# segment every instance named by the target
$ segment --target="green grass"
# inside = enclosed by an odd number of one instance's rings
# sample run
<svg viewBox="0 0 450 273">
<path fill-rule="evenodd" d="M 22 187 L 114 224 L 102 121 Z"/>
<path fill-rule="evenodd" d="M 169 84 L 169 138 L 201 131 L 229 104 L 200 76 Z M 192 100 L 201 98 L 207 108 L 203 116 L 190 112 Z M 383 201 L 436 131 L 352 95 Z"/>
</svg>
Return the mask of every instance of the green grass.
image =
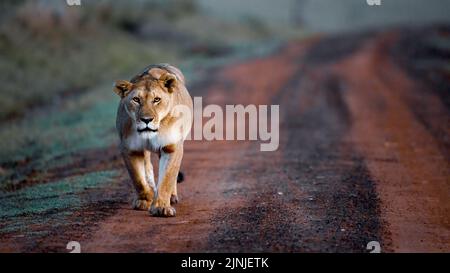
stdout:
<svg viewBox="0 0 450 273">
<path fill-rule="evenodd" d="M 65 102 L 61 106 L 44 113 L 37 114 L 32 117 L 2 128 L 0 132 L 0 136 L 3 140 L 0 144 L 0 162 L 3 166 L 3 173 L 0 179 L 2 189 L 25 178 L 26 173 L 17 172 L 15 162 L 27 162 L 27 168 L 42 173 L 49 169 L 70 163 L 72 154 L 84 150 L 100 148 L 111 146 L 117 139 L 114 127 L 118 99 L 109 86 L 103 85 L 83 95 Z"/>
<path fill-rule="evenodd" d="M 45 162 L 46 161 L 64 153 L 69 153 L 84 149 L 104 147 L 110 145 L 114 139 L 115 134 L 113 130 L 115 122 L 115 116 L 118 99 L 113 94 L 110 87 L 102 86 L 97 90 L 90 92 L 71 101 L 67 101 L 62 105 L 50 111 L 16 123 L 0 131 L 0 136 L 3 140 L 0 144 L 0 158 L 2 164 L 6 161 L 20 161 L 26 158 L 39 158 Z"/>
<path fill-rule="evenodd" d="M 89 173 L 80 176 L 70 177 L 50 183 L 36 185 L 13 192 L 9 193 L 0 193 L 0 205 L 1 209 L 0 214 L 1 223 L 0 228 L 0 233 L 19 232 L 27 232 L 27 236 L 34 235 L 46 235 L 41 233 L 46 231 L 41 228 L 36 229 L 32 227 L 42 225 L 48 226 L 51 223 L 52 228 L 68 224 L 65 220 L 78 210 L 87 205 L 92 201 L 89 194 L 105 187 L 114 187 L 114 179 L 118 176 L 118 171 L 103 171 Z"/>
<path fill-rule="evenodd" d="M 76 38 L 72 37 L 62 38 L 62 42 L 54 45 L 38 38 L 31 38 L 31 43 L 21 43 L 8 39 L 0 44 L 0 50 L 8 57 L 0 60 L 0 72 L 3 84 L 0 90 L 2 97 L 0 101 L 0 119 L 11 117 L 25 117 L 30 107 L 47 104 L 59 99 L 63 96 L 69 95 L 73 96 L 103 82 L 139 67 L 144 67 L 150 62 L 154 62 L 158 60 L 172 60 L 177 56 L 175 52 L 141 44 L 132 37 L 123 33 L 101 33 L 88 33 L 81 37 Z M 115 37 L 120 43 L 110 38 Z M 17 33 L 23 33 L 19 28 Z"/>
<path fill-rule="evenodd" d="M 2 83 L 0 90 L 0 120 L 18 117 L 25 117 L 29 108 L 51 103 L 61 96 L 74 95 L 78 92 L 83 92 L 105 81 L 157 61 L 164 61 L 169 62 L 178 58 L 178 52 L 173 48 L 143 41 L 124 27 L 131 20 L 138 20 L 129 14 L 137 15 L 145 12 L 137 2 L 120 1 L 106 5 L 85 3 L 86 7 L 75 9 L 51 3 L 40 5 L 31 1 L 12 5 L 7 9 L 8 13 L 0 21 L 0 51 L 2 55 L 0 62 L 0 79 Z M 118 5 L 115 9 L 104 9 L 110 6 Z M 61 14 L 59 18 L 55 20 L 55 14 Z"/>
<path fill-rule="evenodd" d="M 0 206 L 2 209 L 0 212 L 0 218 L 6 218 L 18 216 L 34 215 L 46 213 L 53 211 L 70 210 L 76 209 L 86 204 L 79 194 L 88 190 L 106 186 L 111 183 L 112 179 L 117 176 L 117 171 L 103 171 L 101 172 L 93 172 L 82 176 L 70 177 L 63 180 L 45 184 L 41 184 L 26 188 L 13 192 L 0 194 Z"/>
</svg>

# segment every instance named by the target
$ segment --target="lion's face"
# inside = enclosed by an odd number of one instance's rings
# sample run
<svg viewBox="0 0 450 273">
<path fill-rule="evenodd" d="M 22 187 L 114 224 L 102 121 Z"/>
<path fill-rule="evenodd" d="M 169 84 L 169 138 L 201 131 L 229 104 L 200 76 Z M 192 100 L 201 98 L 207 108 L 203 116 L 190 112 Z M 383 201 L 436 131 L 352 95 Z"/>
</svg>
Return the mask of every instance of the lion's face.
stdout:
<svg viewBox="0 0 450 273">
<path fill-rule="evenodd" d="M 139 133 L 150 132 L 157 132 L 159 127 L 160 121 L 165 118 L 170 111 L 172 98 L 170 94 L 158 87 L 152 88 L 149 90 L 143 87 L 139 87 L 134 90 L 125 98 L 126 102 L 126 107 L 128 115 L 129 115 L 134 123 L 136 128 Z"/>
<path fill-rule="evenodd" d="M 149 74 L 143 77 L 135 83 L 131 83 L 126 81 L 118 81 L 115 86 L 115 90 L 121 97 L 127 113 L 131 119 L 137 132 L 144 137 L 150 137 L 156 135 L 160 126 L 160 122 L 169 114 L 172 108 L 172 94 L 176 84 L 176 79 L 174 75 L 160 69 L 156 72 L 154 68 Z"/>
</svg>

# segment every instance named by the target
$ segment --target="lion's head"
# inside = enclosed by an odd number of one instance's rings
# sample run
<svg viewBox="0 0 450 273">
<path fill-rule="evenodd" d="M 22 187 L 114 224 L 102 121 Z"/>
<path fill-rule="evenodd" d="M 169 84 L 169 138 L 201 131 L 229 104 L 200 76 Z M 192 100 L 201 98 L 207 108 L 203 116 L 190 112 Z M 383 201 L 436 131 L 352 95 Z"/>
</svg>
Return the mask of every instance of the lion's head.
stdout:
<svg viewBox="0 0 450 273">
<path fill-rule="evenodd" d="M 161 66 L 147 69 L 142 73 L 134 78 L 130 81 L 120 80 L 116 82 L 113 89 L 121 98 L 127 113 L 130 117 L 136 130 L 140 134 L 147 136 L 155 135 L 160 127 L 160 123 L 170 112 L 173 107 L 173 99 L 174 93 L 183 79 L 178 76 L 176 71 L 169 71 Z"/>
</svg>

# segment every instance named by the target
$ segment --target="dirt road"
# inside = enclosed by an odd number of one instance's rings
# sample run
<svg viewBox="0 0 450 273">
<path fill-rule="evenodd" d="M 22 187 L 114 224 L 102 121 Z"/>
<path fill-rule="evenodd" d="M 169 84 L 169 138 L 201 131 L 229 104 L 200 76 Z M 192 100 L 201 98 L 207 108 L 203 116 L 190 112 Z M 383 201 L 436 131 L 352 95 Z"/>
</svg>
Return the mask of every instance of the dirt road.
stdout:
<svg viewBox="0 0 450 273">
<path fill-rule="evenodd" d="M 72 217 L 70 226 L 52 230 L 44 239 L 32 242 L 12 236 L 3 239 L 2 251 L 47 251 L 66 252 L 67 241 L 80 241 L 83 252 L 365 252 L 369 241 L 380 241 L 382 251 L 426 251 L 435 252 L 450 251 L 450 193 L 449 142 L 450 130 L 449 99 L 450 74 L 433 66 L 423 66 L 421 61 L 449 58 L 449 49 L 432 48 L 429 44 L 411 43 L 418 40 L 448 39 L 450 32 L 445 27 L 420 30 L 399 30 L 316 38 L 287 44 L 270 56 L 235 63 L 210 72 L 203 82 L 189 88 L 193 96 L 202 96 L 204 104 L 233 104 L 280 105 L 280 146 L 276 152 L 259 152 L 259 141 L 190 141 L 185 144 L 185 156 L 182 165 L 186 178 L 179 186 L 180 203 L 176 205 L 177 218 L 155 218 L 131 208 L 132 188 L 115 146 L 109 151 L 93 151 L 81 154 L 75 164 L 63 169 L 72 173 L 96 170 L 120 170 L 119 181 L 107 189 L 90 196 L 91 204 Z M 112 202 L 97 202 L 99 196 L 112 196 Z"/>
</svg>

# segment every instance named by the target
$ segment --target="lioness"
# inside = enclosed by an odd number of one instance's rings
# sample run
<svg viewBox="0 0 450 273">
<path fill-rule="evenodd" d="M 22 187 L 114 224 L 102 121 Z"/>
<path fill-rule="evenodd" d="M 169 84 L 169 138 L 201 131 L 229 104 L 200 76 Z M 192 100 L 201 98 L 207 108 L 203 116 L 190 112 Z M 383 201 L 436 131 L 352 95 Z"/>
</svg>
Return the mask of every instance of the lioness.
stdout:
<svg viewBox="0 0 450 273">
<path fill-rule="evenodd" d="M 137 193 L 137 197 L 133 205 L 134 209 L 143 210 L 148 210 L 152 216 L 175 216 L 176 210 L 171 205 L 178 202 L 177 189 L 177 179 L 183 154 L 183 144 L 192 126 L 192 118 L 193 102 L 185 86 L 184 77 L 180 70 L 168 64 L 149 65 L 143 72 L 134 77 L 131 81 L 119 80 L 115 82 L 113 89 L 121 98 L 117 113 L 116 126 L 120 139 L 120 148 L 124 161 Z M 156 186 L 150 157 L 152 151 L 160 156 L 158 182 Z"/>
</svg>

